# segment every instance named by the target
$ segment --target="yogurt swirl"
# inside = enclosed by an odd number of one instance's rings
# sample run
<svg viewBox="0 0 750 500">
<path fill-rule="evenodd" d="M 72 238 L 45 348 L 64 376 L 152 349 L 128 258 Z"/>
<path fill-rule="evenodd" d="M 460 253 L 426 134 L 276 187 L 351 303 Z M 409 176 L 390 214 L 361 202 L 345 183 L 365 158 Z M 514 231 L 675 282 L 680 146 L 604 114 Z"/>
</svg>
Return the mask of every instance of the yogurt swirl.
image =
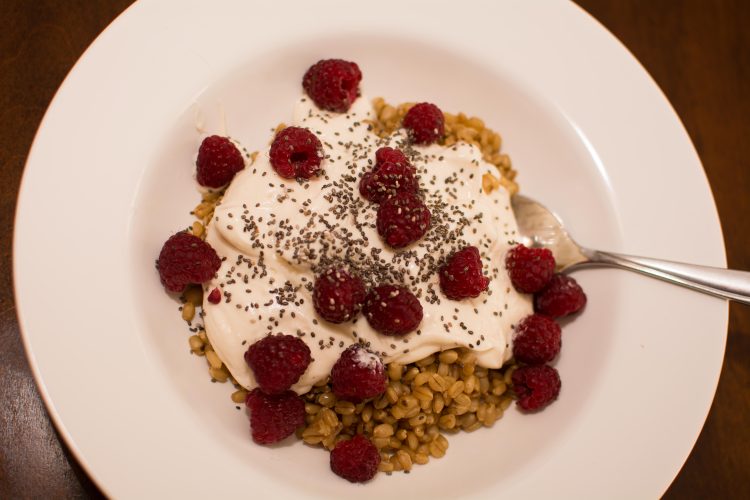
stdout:
<svg viewBox="0 0 750 500">
<path fill-rule="evenodd" d="M 228 188 L 207 229 L 207 241 L 224 260 L 215 279 L 205 285 L 207 292 L 219 287 L 223 297 L 219 305 L 204 301 L 204 324 L 212 346 L 236 380 L 248 390 L 257 385 L 243 357 L 248 347 L 271 332 L 298 336 L 310 346 L 313 361 L 293 389 L 301 395 L 327 376 L 342 351 L 354 342 L 361 342 L 386 362 L 410 363 L 447 348 L 465 347 L 475 351 L 479 365 L 497 369 L 510 358 L 513 326 L 533 311 L 530 297 L 514 291 L 504 266 L 505 255 L 516 236 L 517 227 L 506 190 L 501 187 L 488 193 L 481 188 L 484 173 L 497 174 L 496 167 L 482 160 L 481 152 L 471 144 L 410 146 L 402 129 L 386 139 L 379 138 L 366 123 L 375 117 L 368 100 L 360 96 L 347 113 L 337 114 L 320 110 L 304 96 L 295 105 L 293 125 L 308 128 L 319 137 L 324 149 L 323 175 L 302 181 L 284 179 L 275 174 L 266 153 L 258 156 L 256 162 L 238 174 Z M 362 315 L 345 324 L 330 324 L 318 316 L 313 307 L 312 294 L 315 275 L 329 265 L 343 265 L 361 276 L 368 286 L 388 283 L 405 285 L 420 299 L 425 314 L 419 329 L 402 337 L 387 337 L 373 330 Z M 416 169 L 425 201 L 432 214 L 432 225 L 423 239 L 402 250 L 393 250 L 382 241 L 375 227 L 377 206 L 360 197 L 358 188 L 361 175 L 373 167 L 376 149 L 386 146 L 402 149 Z M 467 245 L 478 247 L 489 282 L 488 290 L 476 298 L 457 301 L 446 298 L 440 290 L 437 271 L 448 256 Z"/>
</svg>

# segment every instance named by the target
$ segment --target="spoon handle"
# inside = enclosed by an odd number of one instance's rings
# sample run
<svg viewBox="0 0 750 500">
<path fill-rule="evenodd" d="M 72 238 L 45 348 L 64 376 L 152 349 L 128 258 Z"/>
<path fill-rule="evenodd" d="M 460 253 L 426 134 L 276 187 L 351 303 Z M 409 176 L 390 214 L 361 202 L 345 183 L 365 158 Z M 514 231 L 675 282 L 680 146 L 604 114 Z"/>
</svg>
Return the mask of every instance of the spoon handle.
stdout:
<svg viewBox="0 0 750 500">
<path fill-rule="evenodd" d="M 590 259 L 585 264 L 610 266 L 627 269 L 712 295 L 741 302 L 750 305 L 750 272 L 695 265 L 656 259 L 632 256 L 608 252 L 587 249 L 583 249 L 583 253 Z"/>
</svg>

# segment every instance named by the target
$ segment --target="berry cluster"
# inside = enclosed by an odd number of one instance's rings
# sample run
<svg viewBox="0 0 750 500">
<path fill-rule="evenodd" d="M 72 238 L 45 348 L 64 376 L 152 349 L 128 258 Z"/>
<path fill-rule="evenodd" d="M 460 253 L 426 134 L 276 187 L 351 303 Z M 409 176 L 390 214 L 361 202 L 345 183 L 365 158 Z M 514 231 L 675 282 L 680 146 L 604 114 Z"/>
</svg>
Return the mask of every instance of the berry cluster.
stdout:
<svg viewBox="0 0 750 500">
<path fill-rule="evenodd" d="M 361 309 L 366 319 L 373 329 L 385 335 L 400 336 L 415 330 L 421 322 L 423 315 L 423 309 L 417 297 L 406 287 L 386 284 L 374 287 L 367 292 L 363 281 L 357 275 L 353 275 L 341 267 L 329 267 L 319 274 L 315 281 L 313 291 L 313 302 L 316 312 L 327 321 L 334 323 L 342 323 L 356 318 Z"/>
<path fill-rule="evenodd" d="M 376 226 L 379 234 L 390 247 L 401 249 L 423 238 L 431 224 L 431 212 L 419 195 L 419 185 L 415 170 L 401 150 L 385 147 L 376 151 L 376 160 L 374 168 L 364 174 L 360 182 L 360 195 L 369 201 L 380 204 L 377 214 Z M 407 131 L 412 142 L 416 144 L 428 144 L 439 141 L 444 136 L 444 115 L 438 107 L 429 103 L 421 103 L 412 107 L 404 117 L 402 124 Z"/>
<path fill-rule="evenodd" d="M 331 372 L 331 381 L 332 389 L 337 398 L 357 403 L 369 398 L 373 398 L 384 393 L 387 386 L 387 378 L 382 360 L 363 346 L 359 344 L 353 344 L 343 351 L 340 357 L 334 365 Z M 331 452 L 330 459 L 330 466 L 335 473 L 351 482 L 364 482 L 370 480 L 376 474 L 380 460 L 380 455 L 377 449 L 370 440 L 361 435 L 356 435 L 352 439 L 338 443 Z"/>
<path fill-rule="evenodd" d="M 518 398 L 517 403 L 520 408 L 526 411 L 539 411 L 558 398 L 561 386 L 560 378 L 556 369 L 546 364 L 552 362 L 559 354 L 561 347 L 561 329 L 554 319 L 572 314 L 582 309 L 586 302 L 586 295 L 574 279 L 566 275 L 555 273 L 555 261 L 550 249 L 528 248 L 523 245 L 518 245 L 507 252 L 506 259 L 506 268 L 514 288 L 519 292 L 534 294 L 534 305 L 535 313 L 525 318 L 516 326 L 513 349 L 514 358 L 525 365 L 515 370 L 512 377 L 513 388 Z"/>
<path fill-rule="evenodd" d="M 573 314 L 581 310 L 586 304 L 586 295 L 574 279 L 566 275 L 554 272 L 556 263 L 550 249 L 534 248 L 529 248 L 519 244 L 508 251 L 506 258 L 506 265 L 512 284 L 518 292 L 534 294 L 534 304 L 536 312 L 554 318 L 559 318 Z"/>
<path fill-rule="evenodd" d="M 260 444 L 271 444 L 282 440 L 294 433 L 305 421 L 304 401 L 290 388 L 297 382 L 311 361 L 311 353 L 306 344 L 297 337 L 279 334 L 268 336 L 252 344 L 245 354 L 245 360 L 254 373 L 258 387 L 247 395 L 246 404 L 250 411 L 250 423 L 253 440 Z M 384 366 L 381 359 L 361 345 L 353 344 L 343 351 L 331 372 L 331 382 L 334 394 L 340 399 L 357 403 L 380 395 L 386 390 L 387 382 Z M 350 440 L 337 445 L 331 453 L 331 467 L 336 473 L 352 482 L 362 482 L 371 479 L 377 470 L 380 459 L 379 454 L 371 442 L 362 436 L 356 436 Z"/>
<path fill-rule="evenodd" d="M 258 387 L 248 394 L 246 405 L 250 411 L 250 423 L 253 439 L 260 444 L 270 444 L 283 440 L 305 423 L 304 402 L 291 388 L 306 370 L 311 361 L 311 353 L 307 344 L 297 337 L 279 334 L 274 336 L 270 335 L 252 344 L 245 353 L 245 360 L 255 376 Z"/>
<path fill-rule="evenodd" d="M 362 197 L 369 201 L 380 205 L 377 213 L 376 226 L 379 234 L 392 248 L 403 248 L 421 239 L 430 227 L 431 212 L 419 195 L 419 185 L 416 175 L 416 171 L 402 151 L 388 147 L 384 147 L 376 150 L 375 165 L 371 171 L 365 173 L 360 181 L 359 190 Z"/>
</svg>

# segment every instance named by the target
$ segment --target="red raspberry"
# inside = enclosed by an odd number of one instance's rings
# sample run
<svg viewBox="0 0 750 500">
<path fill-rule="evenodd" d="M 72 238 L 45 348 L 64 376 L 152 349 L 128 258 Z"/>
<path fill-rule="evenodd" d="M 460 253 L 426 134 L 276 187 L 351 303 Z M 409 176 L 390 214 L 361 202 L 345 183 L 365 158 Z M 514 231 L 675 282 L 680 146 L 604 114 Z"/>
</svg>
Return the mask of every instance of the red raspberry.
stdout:
<svg viewBox="0 0 750 500">
<path fill-rule="evenodd" d="M 289 390 L 279 394 L 269 395 L 256 388 L 246 396 L 246 405 L 250 410 L 250 422 L 253 440 L 259 444 L 271 444 L 280 441 L 294 433 L 297 428 L 305 424 L 305 402 L 294 392 Z"/>
<path fill-rule="evenodd" d="M 214 288 L 209 294 L 207 298 L 208 301 L 213 304 L 218 304 L 221 300 L 221 293 L 219 289 L 218 288 Z"/>
<path fill-rule="evenodd" d="M 252 369 L 259 387 L 267 394 L 276 394 L 284 392 L 297 382 L 311 361 L 311 351 L 305 342 L 294 336 L 279 334 L 275 336 L 268 336 L 254 343 L 249 347 L 244 356 L 246 363 Z"/>
<path fill-rule="evenodd" d="M 353 344 L 343 351 L 331 370 L 331 381 L 334 394 L 339 398 L 357 403 L 363 400 L 377 396 L 383 393 L 386 389 L 387 381 L 382 361 L 378 356 L 368 351 L 363 345 Z"/>
<path fill-rule="evenodd" d="M 313 293 L 313 301 L 315 309 L 322 318 L 333 323 L 342 323 L 353 319 L 359 312 L 366 295 L 365 285 L 359 277 L 350 275 L 347 271 L 340 267 L 332 267 L 327 269 L 316 278 Z"/>
<path fill-rule="evenodd" d="M 561 388 L 561 383 L 559 375 L 555 368 L 545 365 L 536 365 L 532 366 L 525 366 L 517 368 L 512 375 L 513 390 L 518 398 L 517 405 L 523 410 L 531 412 L 541 410 L 557 399 Z"/>
<path fill-rule="evenodd" d="M 482 274 L 482 264 L 479 252 L 476 246 L 467 246 L 450 256 L 446 264 L 441 267 L 439 271 L 440 286 L 443 292 L 449 299 L 458 300 L 471 297 L 477 297 L 487 289 L 490 280 Z"/>
<path fill-rule="evenodd" d="M 578 283 L 571 277 L 561 274 L 555 274 L 546 286 L 536 294 L 534 300 L 535 310 L 540 313 L 556 318 L 569 315 L 579 311 L 584 307 L 587 301 L 587 297 Z"/>
<path fill-rule="evenodd" d="M 516 290 L 522 293 L 534 293 L 542 289 L 549 281 L 554 273 L 555 261 L 552 253 L 549 249 L 543 248 L 528 248 L 520 243 L 508 251 L 506 258 L 506 266 L 512 283 Z"/>
<path fill-rule="evenodd" d="M 188 284 L 199 284 L 210 280 L 220 267 L 221 261 L 213 248 L 199 238 L 186 232 L 181 232 L 172 236 L 164 243 L 157 261 L 157 266 L 162 284 L 171 292 L 182 292 Z"/>
<path fill-rule="evenodd" d="M 379 235 L 393 248 L 402 248 L 422 238 L 430 227 L 431 215 L 430 210 L 418 196 L 412 193 L 402 192 L 384 200 L 380 205 L 377 214 L 376 224 Z"/>
<path fill-rule="evenodd" d="M 370 290 L 363 306 L 363 312 L 371 327 L 384 335 L 393 336 L 405 335 L 418 327 L 423 317 L 423 309 L 418 299 L 406 287 L 393 285 L 381 285 Z"/>
<path fill-rule="evenodd" d="M 523 319 L 517 327 L 513 348 L 514 359 L 523 363 L 535 365 L 551 362 L 559 354 L 561 347 L 561 329 L 555 321 L 543 315 L 533 314 Z"/>
<path fill-rule="evenodd" d="M 427 102 L 414 105 L 406 114 L 403 119 L 403 126 L 408 130 L 410 138 L 415 144 L 430 144 L 439 141 L 444 135 L 445 130 L 444 123 L 444 116 L 442 112 L 436 105 Z"/>
<path fill-rule="evenodd" d="M 337 443 L 330 455 L 330 466 L 333 472 L 345 479 L 351 482 L 365 482 L 373 478 L 377 472 L 381 457 L 375 445 L 368 439 L 362 435 L 358 434 L 351 439 Z"/>
<path fill-rule="evenodd" d="M 281 177 L 290 179 L 295 178 L 309 179 L 319 172 L 323 157 L 321 141 L 306 128 L 294 127 L 287 127 L 277 134 L 271 146 L 269 154 L 272 167 Z"/>
<path fill-rule="evenodd" d="M 368 172 L 361 179 L 359 188 L 361 196 L 369 201 L 376 203 L 380 203 L 385 199 L 401 192 L 417 194 L 419 186 L 410 166 L 398 163 L 385 162 L 380 167 Z"/>
<path fill-rule="evenodd" d="M 200 145 L 196 163 L 197 169 L 197 180 L 200 185 L 212 188 L 219 188 L 229 183 L 238 172 L 244 169 L 244 161 L 242 155 L 238 149 L 228 138 L 214 135 L 204 139 Z"/>
<path fill-rule="evenodd" d="M 389 147 L 381 147 L 375 152 L 376 160 L 376 168 L 386 163 L 393 163 L 409 167 L 414 174 L 415 172 L 409 161 L 402 151 Z"/>
<path fill-rule="evenodd" d="M 347 111 L 359 95 L 359 86 L 362 76 L 361 72 L 357 64 L 339 59 L 329 59 L 319 61 L 308 69 L 303 78 L 303 88 L 319 108 L 330 111 L 342 113 Z"/>
</svg>

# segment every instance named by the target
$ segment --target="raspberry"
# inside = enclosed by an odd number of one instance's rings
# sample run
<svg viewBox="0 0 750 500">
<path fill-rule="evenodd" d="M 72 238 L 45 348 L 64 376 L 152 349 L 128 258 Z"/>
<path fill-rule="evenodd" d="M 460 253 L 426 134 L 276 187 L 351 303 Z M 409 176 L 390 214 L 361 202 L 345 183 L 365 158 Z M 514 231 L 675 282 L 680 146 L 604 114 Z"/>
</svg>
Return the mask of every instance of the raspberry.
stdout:
<svg viewBox="0 0 750 500">
<path fill-rule="evenodd" d="M 513 348 L 514 359 L 523 363 L 536 365 L 550 362 L 559 354 L 561 347 L 561 329 L 555 321 L 543 315 L 533 314 L 523 319 L 516 329 Z"/>
<path fill-rule="evenodd" d="M 482 262 L 477 247 L 467 246 L 450 256 L 446 264 L 439 269 L 439 277 L 441 290 L 449 299 L 458 300 L 471 297 L 477 297 L 487 289 L 490 280 L 482 274 Z"/>
<path fill-rule="evenodd" d="M 376 224 L 379 235 L 391 246 L 395 248 L 402 248 L 422 238 L 430 227 L 431 215 L 430 210 L 418 196 L 412 193 L 402 192 L 384 200 L 380 205 L 377 214 Z"/>
<path fill-rule="evenodd" d="M 368 439 L 359 433 L 351 439 L 337 443 L 330 455 L 330 466 L 333 472 L 345 479 L 351 482 L 365 482 L 373 478 L 377 472 L 381 457 L 375 445 Z"/>
<path fill-rule="evenodd" d="M 210 280 L 214 275 L 221 265 L 221 261 L 213 248 L 199 238 L 186 232 L 181 232 L 172 236 L 164 243 L 157 261 L 157 266 L 162 284 L 171 292 L 182 292 L 188 284 L 199 284 Z"/>
<path fill-rule="evenodd" d="M 238 172 L 244 169 L 244 161 L 242 155 L 238 149 L 228 138 L 214 135 L 204 139 L 200 145 L 196 163 L 197 169 L 197 180 L 200 185 L 212 188 L 219 188 L 229 183 Z"/>
<path fill-rule="evenodd" d="M 303 78 L 303 88 L 319 108 L 330 111 L 342 113 L 347 111 L 359 95 L 359 86 L 362 76 L 361 72 L 357 64 L 339 59 L 328 59 L 319 61 L 308 69 Z"/>
<path fill-rule="evenodd" d="M 284 392 L 297 382 L 311 361 L 311 353 L 309 347 L 299 338 L 288 335 L 279 334 L 275 336 L 268 336 L 254 343 L 249 347 L 244 356 L 246 362 L 253 371 L 256 380 L 261 390 L 268 394 L 276 394 Z"/>
<path fill-rule="evenodd" d="M 359 189 L 363 198 L 375 203 L 380 203 L 385 199 L 401 192 L 417 194 L 419 186 L 410 166 L 399 163 L 386 162 L 381 165 L 372 171 L 365 174 L 361 179 Z"/>
<path fill-rule="evenodd" d="M 436 142 L 442 138 L 444 134 L 444 116 L 442 112 L 436 105 L 427 102 L 414 105 L 406 114 L 403 119 L 403 126 L 408 130 L 410 139 L 417 144 L 430 144 Z"/>
<path fill-rule="evenodd" d="M 381 285 L 372 289 L 368 294 L 363 307 L 364 314 L 372 328 L 385 335 L 392 336 L 405 335 L 418 327 L 423 317 L 423 309 L 418 299 L 405 287 L 393 285 Z"/>
<path fill-rule="evenodd" d="M 367 350 L 363 345 L 353 344 L 343 351 L 331 370 L 331 381 L 334 394 L 339 398 L 357 403 L 363 400 L 380 395 L 385 391 L 387 382 L 383 364 L 379 357 Z"/>
<path fill-rule="evenodd" d="M 561 388 L 561 382 L 557 370 L 552 367 L 545 365 L 536 365 L 534 366 L 525 366 L 517 368 L 512 374 L 512 378 L 513 390 L 518 398 L 517 405 L 523 410 L 531 412 L 541 410 L 557 399 Z"/>
<path fill-rule="evenodd" d="M 540 313 L 556 318 L 569 315 L 579 311 L 584 307 L 587 301 L 587 297 L 578 283 L 572 278 L 566 275 L 560 274 L 555 274 L 546 286 L 546 287 L 536 294 L 534 300 L 535 310 Z"/>
<path fill-rule="evenodd" d="M 375 152 L 376 160 L 376 168 L 386 163 L 393 163 L 409 167 L 412 169 L 412 173 L 415 173 L 414 170 L 406 156 L 400 150 L 388 147 L 381 147 Z"/>
<path fill-rule="evenodd" d="M 218 288 L 214 288 L 209 294 L 207 298 L 208 301 L 213 304 L 217 304 L 220 302 L 221 298 L 221 293 L 219 289 Z"/>
<path fill-rule="evenodd" d="M 305 424 L 305 402 L 294 392 L 289 390 L 279 394 L 269 395 L 256 388 L 246 396 L 246 405 L 250 410 L 250 422 L 253 440 L 259 444 L 271 444 L 282 440 L 295 432 L 297 428 Z"/>
<path fill-rule="evenodd" d="M 506 258 L 506 266 L 512 283 L 515 289 L 522 293 L 534 293 L 542 289 L 549 281 L 554 273 L 555 261 L 552 253 L 549 249 L 539 248 L 529 248 L 521 244 L 519 244 L 508 251 Z"/>
<path fill-rule="evenodd" d="M 315 281 L 313 293 L 313 301 L 315 309 L 322 318 L 333 323 L 342 323 L 353 319 L 359 312 L 366 295 L 365 285 L 359 277 L 350 275 L 347 271 L 339 267 L 330 267 L 319 275 Z"/>
<path fill-rule="evenodd" d="M 274 169 L 281 177 L 290 179 L 295 178 L 309 179 L 319 172 L 323 156 L 321 143 L 317 137 L 306 128 L 294 127 L 286 127 L 276 135 L 270 149 L 269 155 L 271 164 Z"/>
</svg>

